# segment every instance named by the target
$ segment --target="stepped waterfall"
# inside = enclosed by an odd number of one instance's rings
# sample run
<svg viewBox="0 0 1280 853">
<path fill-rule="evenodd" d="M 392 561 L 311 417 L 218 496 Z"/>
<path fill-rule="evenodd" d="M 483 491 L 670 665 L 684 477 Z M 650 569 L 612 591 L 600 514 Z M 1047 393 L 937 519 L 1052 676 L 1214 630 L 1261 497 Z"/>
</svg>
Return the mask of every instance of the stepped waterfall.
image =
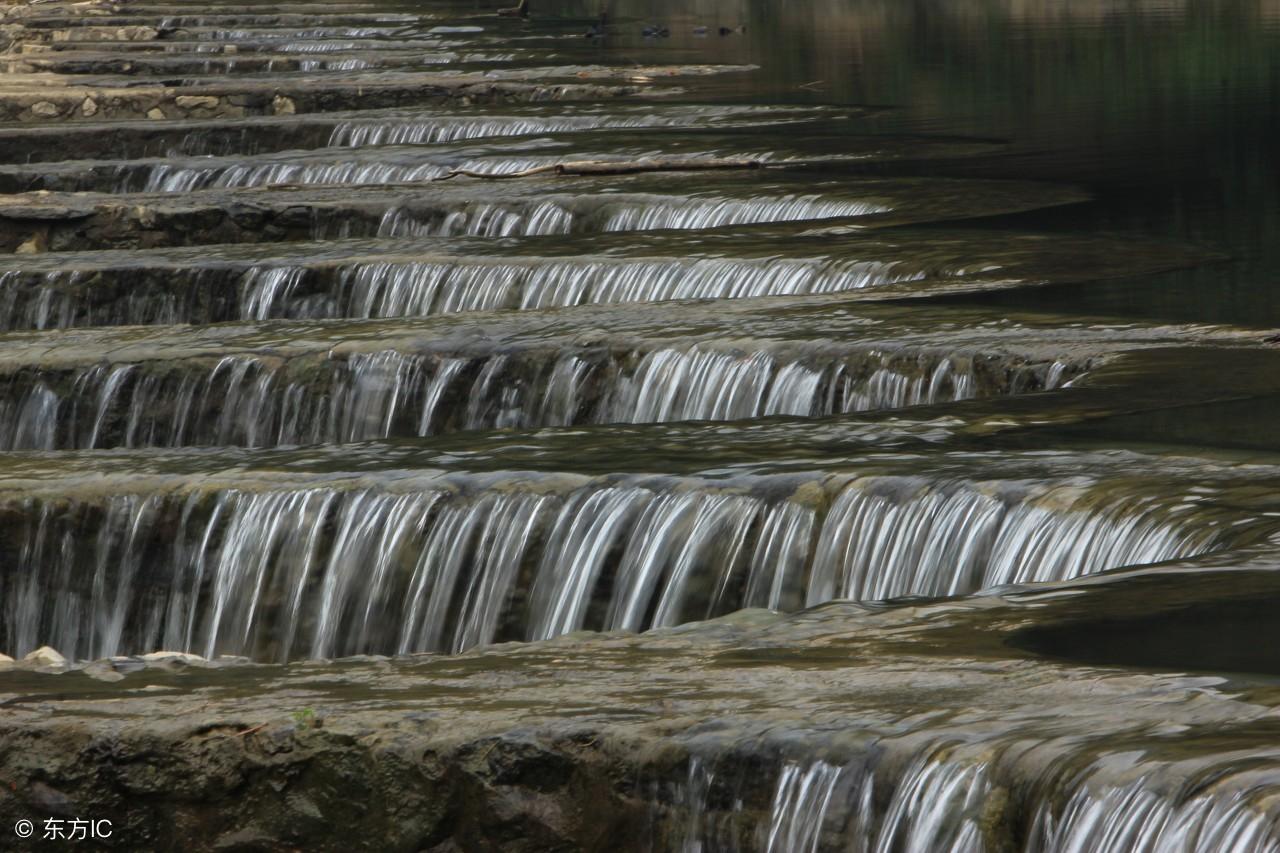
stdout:
<svg viewBox="0 0 1280 853">
<path fill-rule="evenodd" d="M 394 436 L 424 436 L 458 430 L 696 420 L 735 420 L 782 415 L 815 416 L 941 403 L 988 395 L 1055 389 L 1082 371 L 1066 361 L 1040 363 L 924 352 L 871 350 L 847 356 L 826 352 L 793 358 L 775 356 L 766 348 L 723 352 L 697 347 L 616 353 L 593 351 L 510 353 L 470 357 L 460 354 L 420 355 L 389 351 L 351 354 L 348 358 L 284 362 L 268 357 L 226 356 L 211 363 L 164 362 L 83 367 L 66 372 L 18 371 L 0 397 L 0 444 L 5 450 L 208 445 L 271 446 L 363 441 Z"/>
<path fill-rule="evenodd" d="M 1277 169 L 1280 18 L 1272 5 L 944 0 L 931 4 L 527 0 L 292 0 L 0 0 L 0 849 L 83 844 L 102 850 L 744 853 L 1267 853 L 1280 850 L 1280 450 Z"/>
<path fill-rule="evenodd" d="M 753 607 L 795 609 L 838 599 L 875 601 L 906 596 L 948 597 L 1008 584 L 1063 580 L 1118 567 L 1194 557 L 1239 541 L 1247 530 L 1225 512 L 1150 493 L 1111 495 L 1101 484 L 939 481 L 899 476 L 800 482 L 775 478 L 717 483 L 643 478 L 558 482 L 491 475 L 477 482 L 448 477 L 412 491 L 322 487 L 253 492 L 235 488 L 117 495 L 101 504 L 34 498 L 0 510 L 21 526 L 4 586 L 6 643 L 24 653 L 47 641 L 87 659 L 138 653 L 152 647 L 283 660 L 373 653 L 454 652 L 503 639 L 539 640 L 582 629 L 640 631 Z"/>
</svg>

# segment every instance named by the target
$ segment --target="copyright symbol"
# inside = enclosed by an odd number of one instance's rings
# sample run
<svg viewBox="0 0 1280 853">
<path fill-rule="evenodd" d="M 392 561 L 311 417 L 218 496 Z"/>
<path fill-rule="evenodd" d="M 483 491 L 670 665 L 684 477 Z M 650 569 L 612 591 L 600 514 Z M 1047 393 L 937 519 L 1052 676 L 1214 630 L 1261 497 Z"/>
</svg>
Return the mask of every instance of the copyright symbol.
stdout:
<svg viewBox="0 0 1280 853">
<path fill-rule="evenodd" d="M 34 825 L 30 820 L 22 819 L 15 823 L 14 831 L 19 838 L 28 838 L 34 833 Z"/>
</svg>

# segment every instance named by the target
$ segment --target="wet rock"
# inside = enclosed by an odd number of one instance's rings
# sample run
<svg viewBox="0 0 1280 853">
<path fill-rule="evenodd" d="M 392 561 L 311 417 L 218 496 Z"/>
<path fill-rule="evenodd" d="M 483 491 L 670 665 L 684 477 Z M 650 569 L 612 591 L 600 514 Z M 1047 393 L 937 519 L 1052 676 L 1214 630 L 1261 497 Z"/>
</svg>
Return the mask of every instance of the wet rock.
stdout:
<svg viewBox="0 0 1280 853">
<path fill-rule="evenodd" d="M 46 118 L 51 118 L 60 115 L 61 111 L 57 105 L 48 101 L 41 101 L 34 104 L 30 107 L 30 112 L 37 117 Z"/>
<path fill-rule="evenodd" d="M 35 254 L 42 253 L 48 250 L 48 245 L 47 232 L 43 230 L 38 230 L 30 236 L 27 240 L 23 242 L 14 250 L 16 254 Z"/>
<path fill-rule="evenodd" d="M 147 118 L 154 120 L 161 120 L 166 118 L 165 112 L 158 108 L 151 108 L 146 113 Z"/>
<path fill-rule="evenodd" d="M 75 816 L 77 811 L 76 806 L 72 799 L 62 792 L 42 782 L 37 781 L 30 786 L 28 794 L 29 801 L 36 810 L 51 815 L 67 817 Z"/>
<path fill-rule="evenodd" d="M 98 106 L 96 101 L 91 98 L 85 98 L 81 105 L 80 110 L 81 113 L 84 117 L 89 118 L 95 116 L 98 112 Z"/>
<path fill-rule="evenodd" d="M 22 663 L 38 667 L 58 667 L 67 665 L 67 659 L 54 649 L 48 646 L 43 646 L 23 656 Z"/>
<path fill-rule="evenodd" d="M 107 662 L 95 662 L 82 669 L 83 674 L 95 680 L 111 683 L 117 682 L 124 679 L 125 675 L 115 670 L 113 666 Z"/>
<path fill-rule="evenodd" d="M 934 808 L 932 822 L 905 803 L 897 820 L 937 842 L 955 820 L 973 819 L 993 849 L 1022 849 L 1027 828 L 1061 789 L 1043 783 L 1044 766 L 1087 765 L 1100 755 L 1158 753 L 1195 775 L 1228 738 L 1241 766 L 1255 771 L 1273 747 L 1274 698 L 1234 696 L 1205 679 L 1114 671 L 1029 660 L 1001 642 L 1007 632 L 1061 609 L 1096 611 L 1097 605 L 1072 597 L 1025 604 L 985 599 L 869 611 L 843 602 L 788 618 L 722 620 L 639 636 L 587 636 L 485 649 L 461 658 L 338 661 L 321 665 L 211 670 L 199 687 L 70 695 L 50 678 L 39 714 L 0 714 L 0 776 L 26 795 L 0 798 L 0 821 L 101 810 L 134 830 L 107 843 L 115 849 L 257 850 L 267 848 L 507 851 L 681 849 L 702 821 L 714 819 L 749 848 L 774 819 L 780 791 L 814 764 L 854 776 L 873 769 L 879 797 L 868 801 L 872 832 L 881 826 L 895 791 L 914 791 Z M 941 797 L 951 771 L 987 773 L 999 783 L 965 786 L 964 812 Z M 961 714 L 920 715 L 920 695 Z M 291 715 L 324 714 L 324 728 L 291 724 Z M 853 799 L 835 798 L 830 814 L 836 827 Z M 713 783 L 697 789 L 699 767 Z"/>
<path fill-rule="evenodd" d="M 296 112 L 296 106 L 294 101 L 289 97 L 277 95 L 273 98 L 272 105 L 272 110 L 275 115 L 294 115 Z"/>
<path fill-rule="evenodd" d="M 141 660 L 148 661 L 179 660 L 188 663 L 204 663 L 206 659 L 199 655 L 185 652 L 160 650 L 138 656 Z"/>
<path fill-rule="evenodd" d="M 179 95 L 175 99 L 175 103 L 180 109 L 187 110 L 214 109 L 219 106 L 220 101 L 218 97 L 207 96 Z"/>
</svg>

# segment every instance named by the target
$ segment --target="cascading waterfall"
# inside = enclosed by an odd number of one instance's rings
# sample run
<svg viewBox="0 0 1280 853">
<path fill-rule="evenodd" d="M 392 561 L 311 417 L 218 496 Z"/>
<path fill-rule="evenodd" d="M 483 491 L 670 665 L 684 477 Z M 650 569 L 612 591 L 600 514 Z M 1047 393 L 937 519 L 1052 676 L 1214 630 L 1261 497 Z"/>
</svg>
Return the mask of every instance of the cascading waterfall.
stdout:
<svg viewBox="0 0 1280 853">
<path fill-rule="evenodd" d="M 356 147 L 443 143 L 491 137 L 521 136 L 608 129 L 673 128 L 696 127 L 728 123 L 739 125 L 768 120 L 772 123 L 806 117 L 806 113 L 798 110 L 770 109 L 748 106 L 724 106 L 689 108 L 671 104 L 667 109 L 631 112 L 498 116 L 439 115 L 423 118 L 354 119 L 337 124 L 328 141 L 328 147 Z"/>
<path fill-rule="evenodd" d="M 600 259 L 542 257 L 458 257 L 435 260 L 358 261 L 332 266 L 279 265 L 244 267 L 220 265 L 184 270 L 108 270 L 102 274 L 86 269 L 0 271 L 0 330 L 51 329 L 90 325 L 144 325 L 235 320 L 359 318 L 388 318 L 502 309 L 533 309 L 588 304 L 833 293 L 922 279 L 928 275 L 958 275 L 954 269 L 926 271 L 903 262 L 818 257 L 795 259 L 668 258 Z"/>
<path fill-rule="evenodd" d="M 950 402 L 977 397 L 1051 389 L 1082 373 L 1086 364 L 918 350 L 805 351 L 801 348 L 726 350 L 688 346 L 615 352 L 597 348 L 468 356 L 464 354 L 407 354 L 392 350 L 283 360 L 264 356 L 227 356 L 220 359 L 89 366 L 68 371 L 19 370 L 0 386 L 0 449 L 29 449 L 225 445 L 256 447 L 358 441 L 479 429 L 697 420 L 737 420 L 776 415 L 817 416 Z"/>
<path fill-rule="evenodd" d="M 145 278 L 134 270 L 118 271 L 111 285 L 99 286 L 100 276 L 93 270 L 64 269 L 46 272 L 15 270 L 0 272 L 0 330 L 44 330 L 96 325 L 158 325 L 210 322 L 237 318 L 240 310 L 239 283 L 244 274 L 236 269 L 212 267 L 190 271 L 185 278 L 169 270 Z M 256 298 L 250 292 L 245 298 Z"/>
<path fill-rule="evenodd" d="M 926 275 L 895 262 L 816 259 L 797 261 L 689 261 L 663 258 L 628 261 L 582 261 L 549 258 L 511 259 L 462 258 L 429 262 L 396 261 L 354 263 L 331 269 L 300 266 L 257 266 L 244 271 L 226 265 L 174 274 L 132 275 L 127 289 L 118 271 L 108 271 L 105 286 L 97 286 L 92 270 L 10 271 L 0 273 L 0 330 L 72 328 L 87 325 L 144 325 L 235 320 L 359 318 L 391 318 L 507 308 L 530 309 L 584 304 L 829 293 L 921 279 Z"/>
<path fill-rule="evenodd" d="M 343 57 L 332 59 L 308 59 L 300 60 L 297 64 L 298 70 L 304 72 L 327 71 L 325 70 L 340 71 L 360 70 L 376 67 L 376 63 L 357 57 Z M 457 56 L 449 54 L 439 54 L 441 55 L 423 57 L 422 61 L 428 63 L 432 62 L 445 63 L 457 61 Z"/>
<path fill-rule="evenodd" d="M 648 194 L 631 194 L 619 200 L 603 194 L 541 201 L 469 202 L 427 210 L 392 207 L 382 216 L 375 233 L 379 237 L 440 236 L 505 237 L 670 229 L 693 230 L 765 223 L 850 218 L 890 212 L 892 208 L 879 202 L 829 199 L 819 195 L 764 195 L 742 199 Z M 318 226 L 318 238 L 361 236 L 351 220 L 343 219 L 339 224 L 327 223 Z"/>
<path fill-rule="evenodd" d="M 715 758 L 691 756 L 688 779 L 676 802 L 685 813 L 679 847 L 686 851 L 737 850 L 743 838 L 753 839 L 752 849 L 806 853 L 855 850 L 867 853 L 922 853 L 1008 850 L 1119 853 L 1137 850 L 1221 851 L 1230 850 L 1272 850 L 1280 846 L 1280 776 L 1274 764 L 1228 754 L 1180 763 L 1146 759 L 1138 752 L 1108 752 L 1060 789 L 1053 771 L 1016 782 L 1018 772 L 1001 755 L 1018 753 L 1016 737 L 971 741 L 939 733 L 917 745 L 874 742 L 851 761 L 831 763 L 827 760 L 783 761 L 777 770 L 769 808 L 757 818 L 738 795 L 727 809 L 717 808 L 710 795 L 713 780 L 748 789 L 752 779 L 724 779 Z M 1000 786 L 1017 785 L 1022 796 L 1007 797 Z"/>
<path fill-rule="evenodd" d="M 461 161 L 455 165 L 437 162 L 411 164 L 391 162 L 343 162 L 236 164 L 218 166 L 158 165 L 148 171 L 143 192 L 189 192 L 197 189 L 238 188 L 280 185 L 378 185 L 433 180 L 446 175 L 454 168 L 487 174 L 507 174 L 554 162 L 554 157 L 537 158 L 487 158 Z M 121 190 L 126 192 L 136 179 L 126 174 Z"/>
<path fill-rule="evenodd" d="M 1232 544 L 1253 529 L 1223 510 L 1155 488 L 1140 492 L 1080 483 L 977 482 L 894 476 L 818 481 L 793 476 L 748 478 L 723 485 L 637 476 L 590 479 L 460 475 L 434 478 L 407 492 L 326 486 L 273 489 L 197 489 L 188 493 L 115 494 L 97 503 L 58 499 L 10 501 L 0 512 L 12 529 L 0 584 L 0 637 L 19 654 L 47 642 L 80 658 L 163 648 L 274 659 L 461 649 L 502 639 L 542 639 L 581 629 L 643 630 L 753 607 L 792 609 L 835 597 L 960 593 L 1025 579 L 1061 580 L 1120 566 L 1194 556 Z"/>
<path fill-rule="evenodd" d="M 1174 850 L 1207 851 L 1280 849 L 1280 776 L 1273 758 L 1267 765 L 1247 757 L 1235 764 L 1228 753 L 1200 769 L 1199 778 L 1183 780 L 1165 778 L 1173 763 L 1144 759 L 1133 753 L 1098 761 L 1069 783 L 1060 807 L 1046 802 L 1035 812 L 1029 848 L 1080 853 L 1087 851 Z M 1114 764 L 1123 766 L 1125 780 L 1116 779 Z"/>
<path fill-rule="evenodd" d="M 778 769 L 768 810 L 760 819 L 747 814 L 741 799 L 735 800 L 728 811 L 716 814 L 707 799 L 707 783 L 697 784 L 692 775 L 714 777 L 715 759 L 691 758 L 691 783 L 681 805 L 690 812 L 680 847 L 686 851 L 742 850 L 739 838 L 753 838 L 752 848 L 773 853 L 820 853 L 851 850 L 869 853 L 932 853 L 945 850 L 960 853 L 987 849 L 982 831 L 983 811 L 993 790 L 991 762 L 976 755 L 960 741 L 938 736 L 896 762 L 887 760 L 891 750 L 874 743 L 864 754 L 846 763 L 830 763 L 824 760 L 784 761 Z"/>
<path fill-rule="evenodd" d="M 211 28 L 186 30 L 185 39 L 216 42 L 226 44 L 245 42 L 282 41 L 321 39 L 369 39 L 395 37 L 404 27 L 379 26 L 373 27 L 334 26 L 319 26 L 315 27 L 271 29 L 264 28 L 252 29 L 229 29 Z M 359 42 L 351 42 L 352 47 L 370 47 Z"/>
<path fill-rule="evenodd" d="M 272 52 L 309 54 L 316 53 L 344 52 L 368 48 L 367 43 L 347 40 L 296 41 L 280 43 L 270 40 L 266 42 Z M 166 52 L 175 53 L 198 52 L 213 52 L 222 53 L 226 44 L 205 39 L 195 44 L 173 43 L 165 47 Z M 248 43 L 251 45 L 259 40 L 255 39 Z M 241 49 L 249 45 L 237 45 Z"/>
<path fill-rule="evenodd" d="M 246 319 L 281 317 L 337 317 L 384 318 L 515 308 L 526 310 L 587 304 L 832 293 L 924 278 L 924 274 L 899 263 L 825 258 L 803 259 L 654 258 L 593 260 L 577 258 L 450 259 L 445 260 L 369 262 L 346 265 L 339 272 L 335 291 L 327 301 L 309 297 L 309 289 L 301 286 L 309 273 L 304 267 L 257 267 L 246 272 L 242 285 L 242 312 Z"/>
</svg>

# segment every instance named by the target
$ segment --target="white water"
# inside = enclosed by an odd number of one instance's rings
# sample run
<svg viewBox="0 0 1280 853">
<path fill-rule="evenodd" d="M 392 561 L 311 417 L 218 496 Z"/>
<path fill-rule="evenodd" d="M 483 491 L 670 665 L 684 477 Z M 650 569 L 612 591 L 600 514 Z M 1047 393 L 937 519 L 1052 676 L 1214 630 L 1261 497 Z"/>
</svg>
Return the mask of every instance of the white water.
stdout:
<svg viewBox="0 0 1280 853">
<path fill-rule="evenodd" d="M 89 271 L 63 270 L 42 274 L 20 271 L 0 272 L 0 330 L 68 328 L 85 325 L 138 325 L 229 320 L 372 318 L 431 315 L 505 308 L 523 310 L 589 304 L 832 293 L 922 279 L 929 273 L 900 262 L 828 258 L 758 259 L 649 257 L 633 259 L 597 259 L 542 257 L 458 257 L 429 261 L 400 260 L 350 263 L 335 267 L 292 265 L 254 266 L 243 272 L 226 266 L 146 275 L 144 287 L 137 272 L 110 269 L 97 278 Z"/>
<path fill-rule="evenodd" d="M 736 125 L 793 120 L 803 114 L 796 111 L 769 109 L 747 106 L 684 107 L 669 104 L 662 110 L 589 114 L 558 114 L 519 116 L 436 115 L 425 118 L 358 119 L 342 122 L 335 127 L 328 141 L 329 147 L 355 147 L 452 142 L 490 137 L 518 136 L 604 129 L 649 128 L 690 128 L 731 123 Z"/>
<path fill-rule="evenodd" d="M 1203 852 L 1280 850 L 1280 773 L 1274 764 L 1243 758 L 1235 766 L 1230 752 L 1220 755 L 1200 769 L 1200 780 L 1169 778 L 1176 764 L 1146 759 L 1138 751 L 1100 759 L 1073 780 L 1060 808 L 1046 802 L 1035 813 L 1029 848 L 1067 853 L 1126 853 L 1133 850 Z"/>
<path fill-rule="evenodd" d="M 8 507 L 21 516 L 0 579 L 4 647 L 23 653 L 45 643 L 82 658 L 165 648 L 276 659 L 432 650 L 455 651 L 504 638 L 539 639 L 583 628 L 641 630 L 756 606 L 789 609 L 839 596 L 968 592 L 1021 577 L 1059 580 L 1135 562 L 1191 556 L 1218 547 L 1227 531 L 1216 511 L 1176 495 L 1134 492 L 1114 485 L 936 482 L 907 477 L 881 477 L 827 484 L 825 500 L 814 483 L 788 495 L 795 481 L 745 480 L 731 486 L 631 477 L 609 481 L 496 479 L 492 476 L 433 481 L 407 492 L 319 487 L 250 492 L 236 489 L 106 497 L 100 503 L 64 499 Z M 978 506 L 998 520 L 972 525 L 972 513 L 938 512 L 938 504 Z M 895 495 L 895 510 L 875 522 L 857 508 L 883 504 L 885 494 Z M 832 579 L 853 577 L 862 585 L 833 586 Z"/>
<path fill-rule="evenodd" d="M 987 395 L 1046 390 L 1080 373 L 1083 365 L 918 350 L 730 349 L 688 347 L 616 352 L 583 348 L 478 356 L 379 352 L 286 360 L 232 355 L 215 360 L 84 366 L 68 372 L 27 368 L 0 385 L 0 450 L 215 445 L 255 447 L 360 441 L 466 430 L 691 420 L 737 420 L 775 415 L 816 416 L 949 402 Z"/>
<path fill-rule="evenodd" d="M 854 850 L 863 853 L 917 853 L 1020 850 L 1030 853 L 1130 853 L 1134 851 L 1204 853 L 1280 850 L 1280 775 L 1273 761 L 1226 752 L 1179 762 L 1147 759 L 1139 749 L 1127 752 L 1107 751 L 1073 778 L 1058 779 L 1052 768 L 1032 777 L 1000 756 L 1021 753 L 1017 737 L 969 743 L 940 734 L 900 755 L 902 745 L 879 743 L 851 762 L 834 764 L 821 760 L 783 762 L 777 772 L 772 799 L 763 819 L 752 817 L 739 792 L 727 810 L 712 801 L 712 782 L 746 791 L 756 787 L 754 780 L 742 776 L 740 760 L 730 760 L 741 778 L 727 779 L 714 759 L 693 756 L 680 804 L 685 810 L 680 848 L 695 853 L 740 849 L 739 838 L 755 836 L 754 850 L 805 853 Z M 995 830 L 984 834 L 984 823 Z"/>
<path fill-rule="evenodd" d="M 503 308 L 531 309 L 600 303 L 644 302 L 683 299 L 733 298 L 839 292 L 922 278 L 923 274 L 893 262 L 826 259 L 713 259 L 651 258 L 636 259 L 524 258 L 506 260 L 460 258 L 428 262 L 398 261 L 351 264 L 341 268 L 331 303 L 304 302 L 305 307 L 293 305 L 293 287 L 280 287 L 280 279 L 299 281 L 306 270 L 299 267 L 259 267 L 246 272 L 242 286 L 245 318 L 296 317 L 308 310 L 324 312 L 322 316 L 373 317 L 417 316 Z"/>
<path fill-rule="evenodd" d="M 249 29 L 227 29 L 211 28 L 186 30 L 185 39 L 216 42 L 224 44 L 321 39 L 369 39 L 394 36 L 404 27 L 377 26 L 373 27 L 343 26 L 322 26 L 316 27 L 270 29 L 265 27 Z M 356 42 L 346 42 L 353 48 L 359 47 L 366 49 L 377 46 Z"/>
<path fill-rule="evenodd" d="M 376 185 L 434 180 L 448 174 L 455 166 L 438 162 L 421 162 L 414 164 L 391 162 L 344 162 L 247 163 L 213 166 L 179 166 L 162 164 L 150 169 L 143 192 L 187 192 L 198 189 L 255 187 L 281 185 Z M 456 168 L 489 174 L 502 174 L 520 171 L 553 162 L 553 158 L 486 158 L 459 162 Z"/>
<path fill-rule="evenodd" d="M 152 276 L 145 281 L 133 270 L 109 271 L 105 283 L 93 271 L 69 269 L 40 273 L 17 271 L 0 272 L 0 330 L 62 329 L 90 325 L 160 325 L 233 319 L 222 312 L 239 308 L 238 280 L 244 274 L 224 269 L 196 269 L 187 274 L 170 273 L 165 276 Z"/>
<path fill-rule="evenodd" d="M 787 194 L 736 199 L 726 198 L 646 194 L 629 194 L 619 197 L 604 195 L 565 197 L 547 201 L 461 202 L 429 209 L 390 208 L 382 217 L 375 232 L 378 237 L 435 236 L 507 237 L 668 229 L 692 230 L 751 224 L 847 218 L 890 212 L 891 208 L 881 203 Z M 322 224 L 318 229 L 317 238 L 361 236 L 360 224 L 344 218 L 341 222 Z"/>
</svg>

